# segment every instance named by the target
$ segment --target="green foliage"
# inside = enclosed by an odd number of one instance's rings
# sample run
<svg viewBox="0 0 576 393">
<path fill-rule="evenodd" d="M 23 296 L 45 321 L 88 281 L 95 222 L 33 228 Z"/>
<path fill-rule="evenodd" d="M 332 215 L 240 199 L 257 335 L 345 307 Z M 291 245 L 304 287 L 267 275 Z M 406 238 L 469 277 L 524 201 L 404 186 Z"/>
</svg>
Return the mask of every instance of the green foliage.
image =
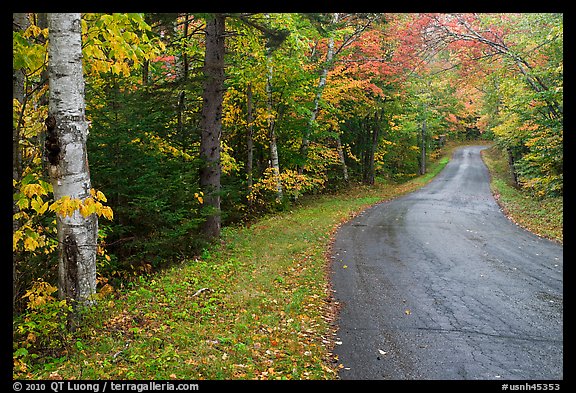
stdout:
<svg viewBox="0 0 576 393">
<path fill-rule="evenodd" d="M 492 175 L 491 185 L 492 191 L 502 209 L 511 220 L 539 235 L 563 243 L 563 230 L 564 226 L 563 219 L 563 197 L 546 195 L 537 199 L 530 197 L 529 190 L 516 188 L 511 181 L 506 154 L 497 145 L 482 151 L 482 157 Z"/>
<path fill-rule="evenodd" d="M 93 184 L 107 191 L 109 202 L 115 213 L 115 221 L 110 227 L 107 241 L 111 252 L 119 258 L 106 270 L 119 274 L 124 269 L 137 272 L 144 266 L 159 267 L 182 255 L 192 255 L 203 245 L 200 239 L 194 240 L 194 234 L 203 218 L 202 204 L 198 197 L 198 171 L 197 146 L 182 147 L 181 138 L 191 139 L 191 135 L 177 134 L 172 122 L 176 113 L 152 111 L 152 107 L 161 106 L 163 102 L 174 98 L 170 91 L 160 88 L 153 91 L 149 89 L 138 89 L 131 92 L 128 86 L 112 86 L 99 92 L 89 90 L 88 95 L 91 99 L 88 113 L 94 121 L 88 146 L 90 153 Z M 107 93 L 102 104 L 97 103 L 103 96 Z"/>
<path fill-rule="evenodd" d="M 144 19 L 144 13 L 89 14 L 83 14 L 82 20 L 83 48 L 83 54 L 87 61 L 84 62 L 85 69 L 88 74 L 109 74 L 129 76 L 132 69 L 140 66 L 141 62 L 156 57 L 164 47 L 162 42 L 148 35 L 151 29 Z"/>
<path fill-rule="evenodd" d="M 70 334 L 68 330 L 68 315 L 72 310 L 65 300 L 58 300 L 52 296 L 58 289 L 41 279 L 33 283 L 32 288 L 27 291 L 23 297 L 27 300 L 27 311 L 13 319 L 14 330 L 13 343 L 14 372 L 20 375 L 27 372 L 28 364 L 36 359 L 48 356 L 53 357 L 59 357 L 70 344 Z"/>
<path fill-rule="evenodd" d="M 516 172 L 520 185 L 537 197 L 556 196 L 563 196 L 563 44 L 562 15 L 552 14 L 522 14 L 513 19 L 518 28 L 514 34 L 515 41 L 512 50 L 522 55 L 524 63 L 520 65 L 522 72 L 506 67 L 486 80 L 487 92 L 484 99 L 486 110 L 486 124 L 494 135 L 497 145 L 510 151 L 513 162 L 512 171 Z"/>
</svg>

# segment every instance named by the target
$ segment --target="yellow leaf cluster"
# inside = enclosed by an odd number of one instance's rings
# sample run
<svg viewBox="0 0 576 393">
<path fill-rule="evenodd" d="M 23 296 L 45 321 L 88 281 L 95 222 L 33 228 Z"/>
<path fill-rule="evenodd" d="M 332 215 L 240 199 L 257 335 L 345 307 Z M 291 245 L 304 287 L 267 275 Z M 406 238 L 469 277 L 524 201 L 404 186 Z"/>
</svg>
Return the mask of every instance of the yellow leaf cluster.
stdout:
<svg viewBox="0 0 576 393">
<path fill-rule="evenodd" d="M 194 159 L 191 155 L 180 149 L 171 145 L 170 142 L 154 134 L 149 132 L 144 133 L 147 138 L 145 142 L 150 144 L 162 153 L 169 154 L 175 157 L 181 157 L 188 161 Z M 144 142 L 139 138 L 135 138 L 129 143 L 140 143 Z"/>
<path fill-rule="evenodd" d="M 76 210 L 84 217 L 88 217 L 92 214 L 96 214 L 99 216 L 103 216 L 109 220 L 113 220 L 113 213 L 112 208 L 108 206 L 104 206 L 101 202 L 105 202 L 108 200 L 102 192 L 91 189 L 90 194 L 92 195 L 82 200 L 75 198 L 70 198 L 70 196 L 64 196 L 50 205 L 49 209 L 64 217 L 73 215 Z"/>
<path fill-rule="evenodd" d="M 300 196 L 305 192 L 321 187 L 324 183 L 324 179 L 312 176 L 299 174 L 295 171 L 291 170 L 285 170 L 277 174 L 274 168 L 267 168 L 264 173 L 263 177 L 253 185 L 251 192 L 246 196 L 251 203 L 266 205 L 269 201 L 274 200 L 277 192 L 278 183 L 281 184 L 284 195 L 289 197 L 296 198 Z"/>
<path fill-rule="evenodd" d="M 50 284 L 41 280 L 39 280 L 34 282 L 31 289 L 27 290 L 23 297 L 28 299 L 27 308 L 32 310 L 40 307 L 50 301 L 56 300 L 52 295 L 52 294 L 57 291 L 57 288 Z"/>
<path fill-rule="evenodd" d="M 116 75 L 129 76 L 132 68 L 138 67 L 142 60 L 151 59 L 157 56 L 165 48 L 163 43 L 158 39 L 148 39 L 145 32 L 151 29 L 144 20 L 141 14 L 127 14 L 123 13 L 105 14 L 96 14 L 88 13 L 83 15 L 82 24 L 84 57 L 88 60 L 85 64 L 88 74 L 97 74 L 111 72 Z"/>
<path fill-rule="evenodd" d="M 204 194 L 205 193 L 202 192 L 198 193 L 194 193 L 194 197 L 198 200 L 200 204 L 203 204 L 204 202 L 203 198 Z"/>
</svg>

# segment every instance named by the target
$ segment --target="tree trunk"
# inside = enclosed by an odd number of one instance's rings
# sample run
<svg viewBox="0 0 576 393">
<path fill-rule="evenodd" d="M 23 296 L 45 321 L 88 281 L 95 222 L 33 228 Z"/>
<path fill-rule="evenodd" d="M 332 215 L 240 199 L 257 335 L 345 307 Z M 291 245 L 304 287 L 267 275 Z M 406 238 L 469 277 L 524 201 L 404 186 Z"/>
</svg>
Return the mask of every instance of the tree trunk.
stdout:
<svg viewBox="0 0 576 393">
<path fill-rule="evenodd" d="M 514 188 L 520 188 L 517 171 L 516 170 L 514 153 L 512 148 L 509 147 L 505 150 L 507 151 L 508 161 L 509 168 L 513 183 Z"/>
<path fill-rule="evenodd" d="M 82 64 L 82 50 L 80 13 L 49 13 L 48 18 L 49 35 L 48 52 L 49 97 L 49 114 L 46 120 L 47 132 L 47 149 L 49 160 L 48 170 L 53 188 L 55 201 L 65 196 L 82 200 L 90 196 L 91 186 L 86 145 L 88 126 L 85 116 L 84 83 Z M 70 301 L 75 306 L 79 304 L 91 304 L 96 290 L 96 259 L 98 220 L 95 214 L 85 217 L 77 210 L 70 216 L 63 217 L 57 214 L 57 225 L 59 245 L 59 297 Z"/>
<path fill-rule="evenodd" d="M 200 170 L 200 185 L 204 193 L 205 206 L 210 210 L 202 229 L 204 234 L 209 238 L 216 238 L 220 236 L 221 217 L 220 206 L 220 180 L 221 176 L 220 145 L 222 126 L 222 109 L 224 90 L 224 61 L 225 47 L 224 43 L 225 23 L 225 17 L 221 14 L 216 14 L 206 21 L 206 38 L 204 68 L 203 99 L 201 126 L 202 131 L 200 149 L 200 156 L 202 163 Z"/>
<path fill-rule="evenodd" d="M 334 39 L 331 35 L 329 39 L 326 60 L 322 69 L 314 100 L 314 106 L 308 122 L 308 126 L 304 131 L 300 151 L 303 160 L 303 164 L 298 169 L 299 174 L 302 174 L 304 169 L 307 158 L 310 135 L 318 114 L 320 101 L 326 84 L 327 76 L 328 72 L 332 66 L 334 53 Z M 339 17 L 339 13 L 334 13 L 332 23 L 337 24 Z"/>
<path fill-rule="evenodd" d="M 19 181 L 22 170 L 21 165 L 22 153 L 19 145 L 20 135 L 19 136 L 20 129 L 20 124 L 18 124 L 13 129 L 13 180 Z M 17 100 L 23 106 L 25 102 L 25 69 L 13 70 L 13 98 Z M 13 13 L 13 31 L 25 31 L 29 26 L 28 15 L 25 13 Z"/>
<path fill-rule="evenodd" d="M 148 85 L 149 77 L 149 60 L 147 59 L 145 59 L 142 64 L 142 85 L 144 86 Z"/>
<path fill-rule="evenodd" d="M 375 113 L 372 123 L 369 121 L 369 117 L 366 117 L 366 146 L 364 158 L 364 172 L 363 181 L 365 184 L 372 185 L 375 183 L 375 165 L 374 161 L 376 148 L 379 136 L 379 120 L 378 113 Z"/>
<path fill-rule="evenodd" d="M 338 133 L 334 139 L 335 139 L 340 163 L 342 168 L 342 172 L 344 180 L 347 184 L 349 181 L 349 177 L 346 163 L 340 137 Z"/>
<path fill-rule="evenodd" d="M 268 64 L 267 82 L 266 86 L 267 98 L 268 122 L 270 152 L 270 165 L 273 170 L 276 179 L 277 200 L 281 201 L 283 197 L 283 191 L 280 179 L 279 159 L 278 155 L 275 132 L 274 128 L 275 126 L 274 116 L 272 112 L 272 76 L 271 53 L 269 53 L 267 58 Z"/>
<path fill-rule="evenodd" d="M 182 144 L 183 147 L 184 145 L 184 129 L 183 116 L 185 108 L 185 91 L 183 90 L 179 93 L 178 97 L 177 106 L 177 134 Z"/>
<path fill-rule="evenodd" d="M 19 143 L 20 139 L 20 123 L 13 127 L 13 143 L 12 147 L 13 169 L 13 180 L 19 183 L 21 178 L 22 170 L 22 154 Z M 13 98 L 17 100 L 23 107 L 25 99 L 25 75 L 24 70 L 13 70 Z M 18 295 L 19 281 L 18 272 L 19 258 L 19 254 L 15 252 L 13 254 L 13 309 L 15 306 Z M 13 31 L 23 31 L 28 28 L 29 24 L 28 15 L 25 13 L 13 13 Z M 20 229 L 21 223 L 19 219 L 13 219 L 13 233 Z M 13 200 L 13 214 L 17 214 L 20 210 L 16 200 Z M 14 192 L 18 191 L 14 188 Z"/>
<path fill-rule="evenodd" d="M 247 149 L 247 161 L 246 165 L 247 177 L 247 182 L 248 192 L 252 192 L 253 182 L 253 120 L 254 122 L 253 116 L 252 87 L 250 82 L 247 87 Z"/>
<path fill-rule="evenodd" d="M 182 72 L 182 79 L 185 83 L 188 79 L 189 69 L 189 61 L 188 56 L 185 49 L 182 52 L 183 69 Z M 187 42 L 188 38 L 189 20 L 189 14 L 185 12 L 184 16 L 185 20 L 183 30 L 183 34 L 184 42 Z"/>
<path fill-rule="evenodd" d="M 420 175 L 424 175 L 426 172 L 426 121 L 425 117 L 422 122 L 421 133 L 421 152 L 420 163 L 420 167 L 419 171 Z"/>
</svg>

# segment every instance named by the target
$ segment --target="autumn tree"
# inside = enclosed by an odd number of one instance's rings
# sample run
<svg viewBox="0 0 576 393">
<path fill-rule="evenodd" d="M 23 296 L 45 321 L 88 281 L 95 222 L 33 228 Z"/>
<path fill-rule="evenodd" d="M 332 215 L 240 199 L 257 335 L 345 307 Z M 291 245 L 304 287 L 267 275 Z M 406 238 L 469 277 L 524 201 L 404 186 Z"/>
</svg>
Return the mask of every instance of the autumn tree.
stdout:
<svg viewBox="0 0 576 393">
<path fill-rule="evenodd" d="M 487 77 L 482 79 L 493 85 L 488 88 L 496 97 L 498 121 L 494 122 L 495 116 L 484 112 L 482 125 L 490 123 L 498 144 L 506 150 L 509 157 L 510 169 L 520 185 L 540 195 L 549 194 L 562 194 L 562 127 L 563 116 L 562 79 L 563 67 L 562 36 L 562 14 L 498 14 L 452 13 L 448 14 L 426 14 L 418 17 L 419 22 L 413 25 L 420 36 L 426 53 L 451 52 L 455 61 L 449 68 L 458 68 L 462 77 L 469 78 L 479 71 Z M 491 79 L 490 74 L 499 75 Z M 494 104 L 494 98 L 487 101 Z"/>
</svg>

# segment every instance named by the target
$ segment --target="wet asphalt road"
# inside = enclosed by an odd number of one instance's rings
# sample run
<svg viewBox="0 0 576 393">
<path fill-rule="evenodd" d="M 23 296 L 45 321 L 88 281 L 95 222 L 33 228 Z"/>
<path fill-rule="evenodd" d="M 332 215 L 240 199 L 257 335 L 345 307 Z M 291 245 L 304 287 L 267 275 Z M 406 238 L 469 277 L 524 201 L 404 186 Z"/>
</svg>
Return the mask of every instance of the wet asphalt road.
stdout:
<svg viewBox="0 0 576 393">
<path fill-rule="evenodd" d="M 489 174 L 480 157 L 481 146 L 469 146 L 457 150 L 444 170 L 427 186 L 401 198 L 374 206 L 341 227 L 336 236 L 332 251 L 332 279 L 335 298 L 341 305 L 335 351 L 344 367 L 340 372 L 340 379 L 403 379 L 450 380 L 563 379 L 563 246 L 538 237 L 516 226 L 502 214 L 489 189 Z"/>
</svg>

